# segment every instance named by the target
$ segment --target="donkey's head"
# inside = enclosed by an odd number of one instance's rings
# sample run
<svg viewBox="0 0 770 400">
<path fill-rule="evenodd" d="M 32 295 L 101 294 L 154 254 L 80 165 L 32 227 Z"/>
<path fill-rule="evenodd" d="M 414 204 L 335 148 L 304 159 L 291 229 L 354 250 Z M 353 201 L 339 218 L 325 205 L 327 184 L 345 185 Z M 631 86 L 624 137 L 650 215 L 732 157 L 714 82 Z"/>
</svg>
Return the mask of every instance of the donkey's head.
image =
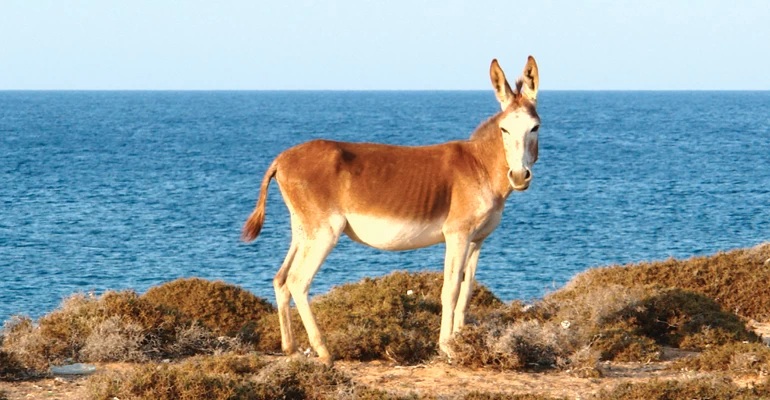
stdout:
<svg viewBox="0 0 770 400">
<path fill-rule="evenodd" d="M 490 77 L 498 100 L 503 111 L 498 121 L 500 130 L 503 140 L 505 155 L 509 168 L 508 178 L 514 190 L 523 191 L 528 188 L 533 176 L 531 168 L 537 160 L 538 154 L 538 132 L 540 125 L 540 119 L 536 111 L 539 80 L 537 64 L 530 55 L 521 76 L 517 80 L 513 91 L 496 59 L 492 61 L 490 68 Z"/>
</svg>

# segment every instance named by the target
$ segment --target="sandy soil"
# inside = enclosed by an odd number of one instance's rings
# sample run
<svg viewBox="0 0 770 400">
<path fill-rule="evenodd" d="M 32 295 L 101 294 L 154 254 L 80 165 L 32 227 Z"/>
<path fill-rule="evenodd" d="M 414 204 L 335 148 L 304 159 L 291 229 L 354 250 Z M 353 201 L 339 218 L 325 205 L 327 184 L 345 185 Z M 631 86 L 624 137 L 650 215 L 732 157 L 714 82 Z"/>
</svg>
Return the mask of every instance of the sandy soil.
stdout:
<svg viewBox="0 0 770 400">
<path fill-rule="evenodd" d="M 550 396 L 577 399 L 585 398 L 603 389 L 609 389 L 621 383 L 646 381 L 653 378 L 664 379 L 687 379 L 705 376 L 709 374 L 672 370 L 668 368 L 673 360 L 695 354 L 675 349 L 664 349 L 664 361 L 647 363 L 605 363 L 601 364 L 602 378 L 582 378 L 569 371 L 537 373 L 525 372 L 502 372 L 490 369 L 473 369 L 459 368 L 442 362 L 415 366 L 397 366 L 384 362 L 350 362 L 338 361 L 334 366 L 351 377 L 354 381 L 394 393 L 407 394 L 413 392 L 436 395 L 443 398 L 451 399 L 475 390 L 479 391 L 521 393 L 536 393 Z M 0 382 L 0 395 L 4 391 L 9 400 L 22 399 L 84 399 L 88 398 L 87 377 L 70 377 L 62 376 L 30 382 Z M 766 342 L 770 342 L 770 323 L 759 323 L 752 321 L 751 326 Z M 123 370 L 131 368 L 130 364 L 112 363 L 108 364 L 97 364 L 97 374 L 112 370 Z M 758 382 L 759 377 L 735 377 L 734 381 L 742 386 Z M 272 362 L 280 362 L 284 358 L 270 356 Z"/>
</svg>

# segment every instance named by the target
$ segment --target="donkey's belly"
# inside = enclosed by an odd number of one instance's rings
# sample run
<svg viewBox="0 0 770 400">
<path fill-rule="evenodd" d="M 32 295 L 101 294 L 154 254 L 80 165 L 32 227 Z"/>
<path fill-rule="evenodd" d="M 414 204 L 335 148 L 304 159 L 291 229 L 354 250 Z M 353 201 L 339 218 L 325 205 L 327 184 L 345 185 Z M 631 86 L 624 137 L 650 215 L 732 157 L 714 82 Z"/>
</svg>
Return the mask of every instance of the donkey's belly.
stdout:
<svg viewBox="0 0 770 400">
<path fill-rule="evenodd" d="M 344 232 L 353 240 L 382 250 L 408 250 L 430 246 L 445 241 L 442 230 L 443 220 L 424 222 L 355 214 L 347 215 L 347 226 Z"/>
</svg>

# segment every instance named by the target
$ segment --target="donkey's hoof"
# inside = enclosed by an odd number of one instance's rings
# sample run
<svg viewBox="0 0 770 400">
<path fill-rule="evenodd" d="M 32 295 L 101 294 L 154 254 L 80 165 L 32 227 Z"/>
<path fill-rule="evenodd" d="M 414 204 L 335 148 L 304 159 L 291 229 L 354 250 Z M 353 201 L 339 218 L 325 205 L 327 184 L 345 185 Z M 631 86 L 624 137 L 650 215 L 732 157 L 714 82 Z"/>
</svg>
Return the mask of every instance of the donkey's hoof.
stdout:
<svg viewBox="0 0 770 400">
<path fill-rule="evenodd" d="M 439 349 L 439 355 L 449 363 L 451 364 L 456 355 L 454 350 L 450 348 L 450 346 L 445 344 L 444 346 L 440 344 Z"/>
<path fill-rule="evenodd" d="M 332 367 L 334 363 L 333 358 L 331 355 L 326 355 L 324 356 L 320 356 L 318 357 L 318 361 L 329 367 Z"/>
<path fill-rule="evenodd" d="M 283 354 L 287 357 L 294 357 L 302 355 L 301 351 L 300 353 L 296 348 L 292 349 L 283 349 Z"/>
</svg>

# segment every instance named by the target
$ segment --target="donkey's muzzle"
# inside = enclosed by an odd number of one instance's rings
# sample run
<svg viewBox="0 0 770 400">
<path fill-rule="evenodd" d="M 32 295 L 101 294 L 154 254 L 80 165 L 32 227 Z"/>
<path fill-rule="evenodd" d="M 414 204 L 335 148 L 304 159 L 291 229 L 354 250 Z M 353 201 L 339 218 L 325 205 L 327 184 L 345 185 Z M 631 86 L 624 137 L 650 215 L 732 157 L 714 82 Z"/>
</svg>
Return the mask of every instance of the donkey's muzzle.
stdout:
<svg viewBox="0 0 770 400">
<path fill-rule="evenodd" d="M 527 190 L 529 186 L 532 179 L 532 174 L 529 168 L 525 168 L 518 171 L 508 170 L 508 179 L 510 183 L 514 190 L 518 191 L 522 191 Z"/>
</svg>

